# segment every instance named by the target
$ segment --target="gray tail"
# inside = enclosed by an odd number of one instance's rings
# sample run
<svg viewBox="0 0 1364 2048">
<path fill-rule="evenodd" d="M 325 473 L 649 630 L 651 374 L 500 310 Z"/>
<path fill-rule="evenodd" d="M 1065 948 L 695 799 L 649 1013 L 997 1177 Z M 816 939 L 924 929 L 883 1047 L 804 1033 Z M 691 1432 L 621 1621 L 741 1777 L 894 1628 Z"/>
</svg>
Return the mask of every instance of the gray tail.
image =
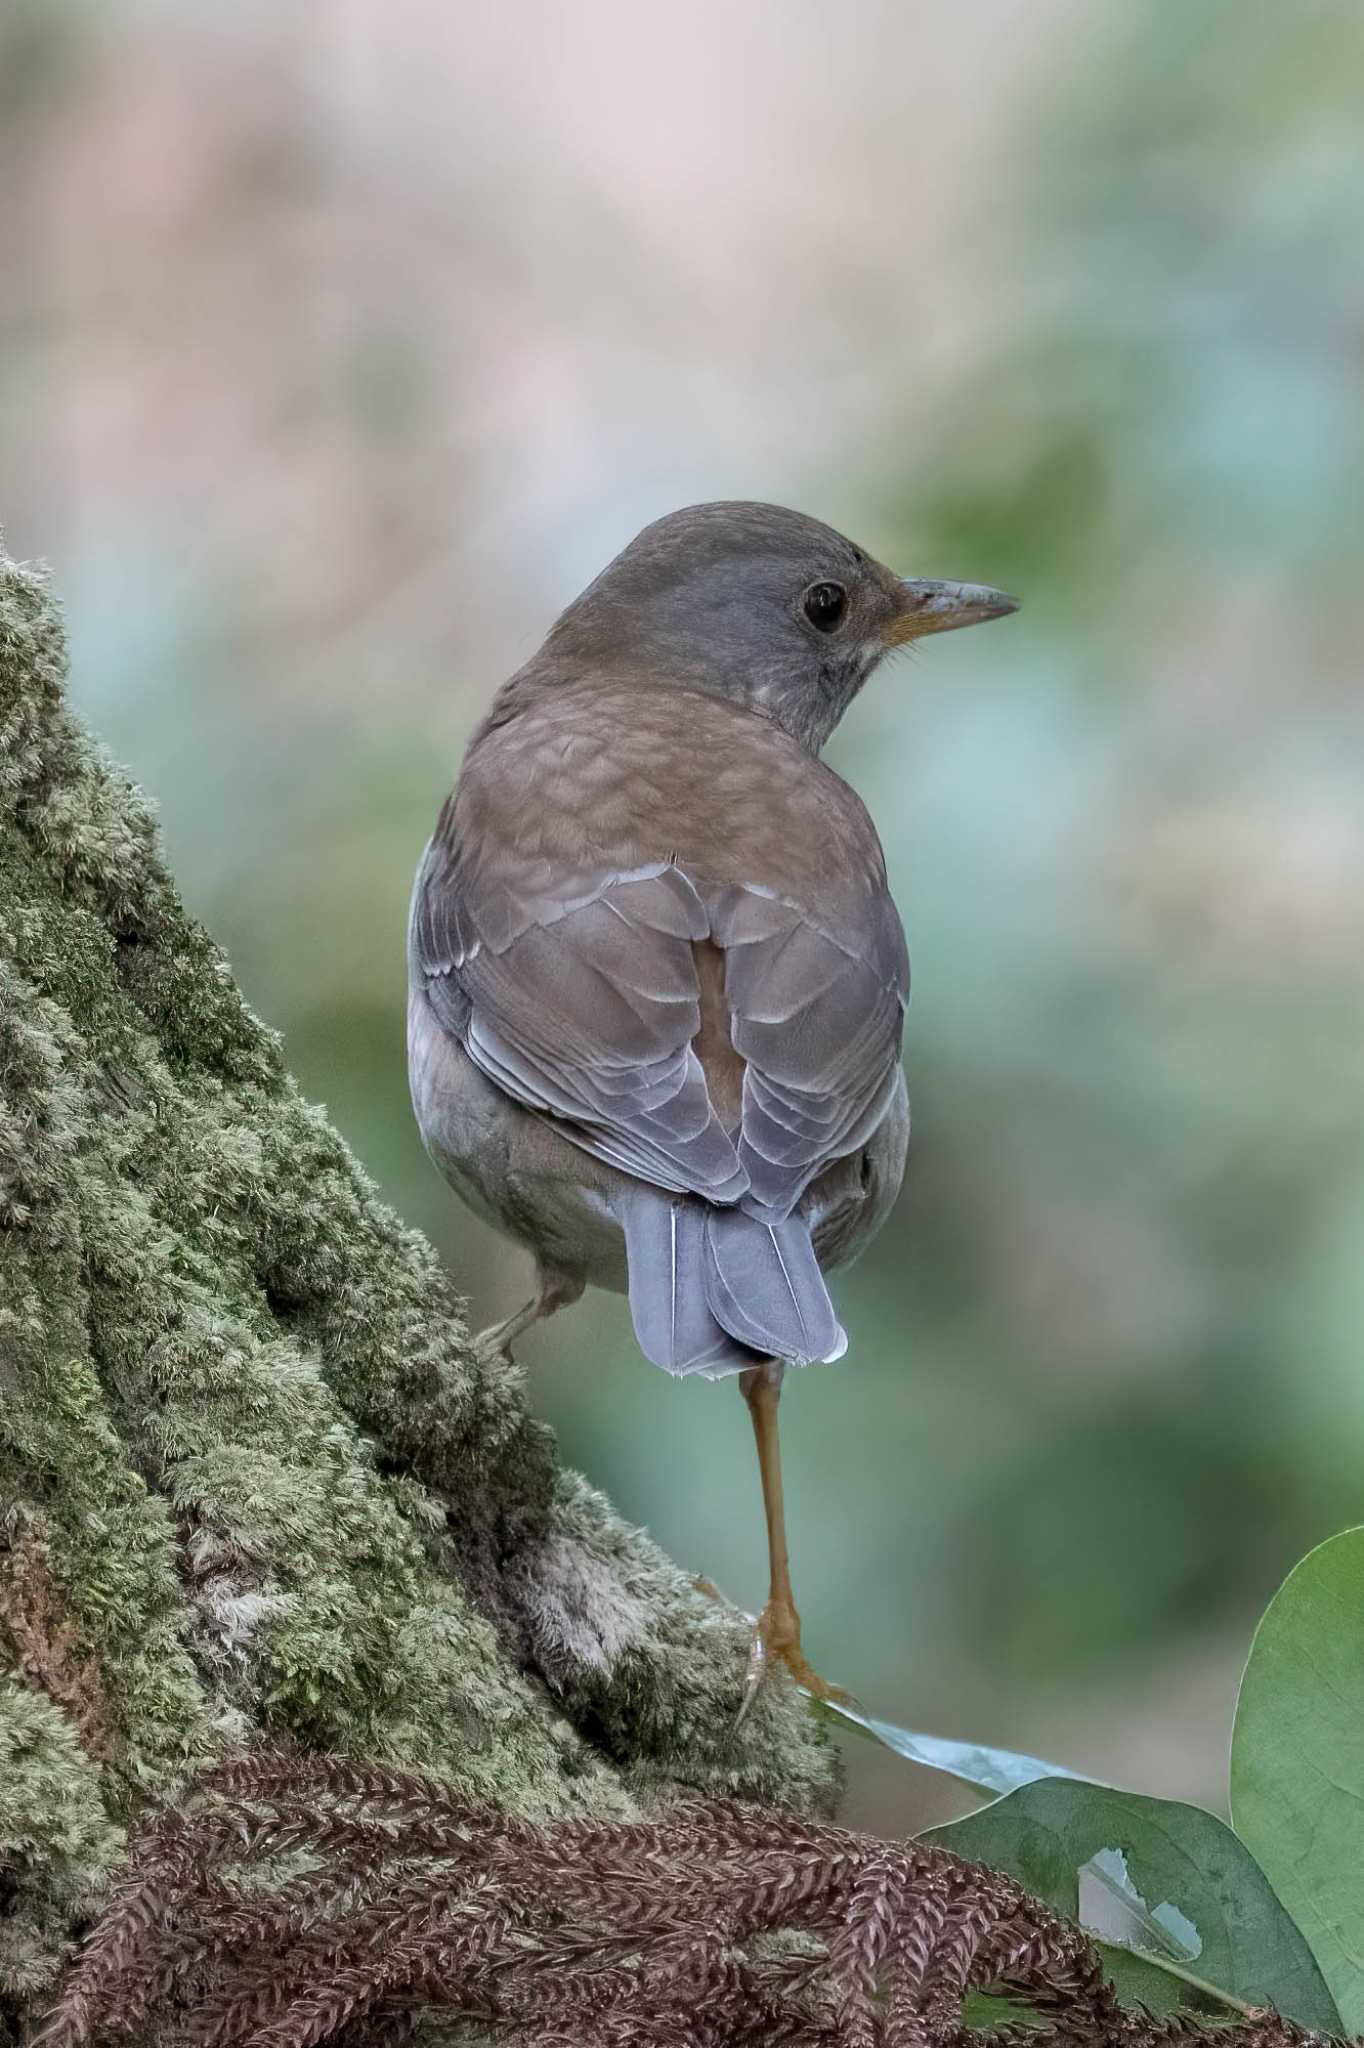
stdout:
<svg viewBox="0 0 1364 2048">
<path fill-rule="evenodd" d="M 804 1221 L 794 1216 L 772 1224 L 735 1209 L 719 1209 L 703 1202 L 643 1189 L 631 1194 L 624 1218 L 629 1274 L 629 1298 L 637 1341 L 650 1360 L 675 1376 L 697 1372 L 714 1377 L 746 1369 L 768 1355 L 799 1364 L 837 1359 L 846 1347 L 846 1336 L 836 1318 Z"/>
</svg>

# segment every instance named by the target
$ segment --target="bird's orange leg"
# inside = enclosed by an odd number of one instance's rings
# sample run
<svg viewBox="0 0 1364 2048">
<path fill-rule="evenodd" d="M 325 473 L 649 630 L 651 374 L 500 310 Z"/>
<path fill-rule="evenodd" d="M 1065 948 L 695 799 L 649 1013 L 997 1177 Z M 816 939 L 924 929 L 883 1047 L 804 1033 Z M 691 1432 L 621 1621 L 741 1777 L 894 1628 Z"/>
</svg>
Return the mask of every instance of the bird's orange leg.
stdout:
<svg viewBox="0 0 1364 2048">
<path fill-rule="evenodd" d="M 851 1703 L 852 1695 L 820 1678 L 810 1667 L 802 1652 L 800 1620 L 793 1598 L 786 1540 L 778 1429 L 778 1409 L 785 1366 L 775 1358 L 742 1373 L 739 1382 L 752 1421 L 760 1471 L 769 1550 L 770 1596 L 755 1626 L 739 1719 L 744 1717 L 774 1660 L 782 1664 L 796 1682 L 817 1698 Z"/>
</svg>

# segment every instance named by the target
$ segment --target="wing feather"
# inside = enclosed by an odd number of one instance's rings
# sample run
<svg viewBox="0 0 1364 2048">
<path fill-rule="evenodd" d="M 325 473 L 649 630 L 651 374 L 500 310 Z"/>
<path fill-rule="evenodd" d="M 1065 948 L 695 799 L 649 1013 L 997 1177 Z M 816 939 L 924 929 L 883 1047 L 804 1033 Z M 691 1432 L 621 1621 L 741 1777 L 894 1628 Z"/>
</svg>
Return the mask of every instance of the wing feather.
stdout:
<svg viewBox="0 0 1364 2048">
<path fill-rule="evenodd" d="M 530 899 L 513 915 L 497 905 L 498 944 L 482 929 L 479 900 L 445 847 L 434 840 L 419 874 L 411 928 L 412 962 L 438 1018 L 491 1080 L 525 1105 L 562 1120 L 570 1137 L 603 1160 L 660 1188 L 720 1202 L 735 1202 L 748 1187 L 733 1144 L 715 1114 L 692 1042 L 701 1024 L 692 943 L 708 934 L 708 919 L 694 888 L 676 868 L 660 863 L 647 872 L 601 876 L 596 894 L 574 904 Z"/>
<path fill-rule="evenodd" d="M 751 1184 L 745 1207 L 787 1216 L 811 1181 L 833 1161 L 858 1150 L 879 1124 L 896 1090 L 909 968 L 900 924 L 887 890 L 856 898 L 836 929 L 768 896 L 741 889 L 713 908 L 713 935 L 726 954 L 726 986 L 735 1049 L 746 1062 L 738 1156 Z"/>
</svg>

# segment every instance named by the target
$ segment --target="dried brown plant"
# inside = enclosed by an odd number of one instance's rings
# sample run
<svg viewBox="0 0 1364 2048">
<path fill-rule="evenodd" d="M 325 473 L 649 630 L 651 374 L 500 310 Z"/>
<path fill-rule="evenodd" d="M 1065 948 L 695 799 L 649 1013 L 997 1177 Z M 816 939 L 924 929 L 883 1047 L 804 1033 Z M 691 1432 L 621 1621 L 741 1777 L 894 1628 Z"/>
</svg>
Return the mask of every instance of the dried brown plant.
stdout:
<svg viewBox="0 0 1364 2048">
<path fill-rule="evenodd" d="M 0 1621 L 12 1639 L 22 1672 L 68 1714 L 81 1734 L 86 1753 L 99 1761 L 109 1756 L 108 1710 L 94 1657 L 79 1653 L 77 1628 L 67 1613 L 51 1569 L 49 1548 L 32 1525 L 21 1526 L 8 1550 L 0 1552 Z"/>
<path fill-rule="evenodd" d="M 108 2037 L 181 2042 L 196 2048 L 308 2048 L 382 2020 L 395 2031 L 425 2008 L 463 2016 L 532 2048 L 942 2048 L 988 2039 L 1002 2048 L 1176 2047 L 1197 2029 L 1120 2011 L 1089 1940 L 1005 1877 L 922 1843 L 895 1846 L 763 1809 L 720 1803 L 684 1805 L 649 1823 L 533 1825 L 460 1805 L 436 1782 L 332 1759 L 255 1758 L 213 1770 L 182 1807 L 145 1828 L 127 1873 L 73 1968 L 41 2038 L 44 2048 L 66 2048 Z M 962 2022 L 965 1994 L 989 1986 L 1017 1997 L 1031 2021 L 978 2035 Z M 1286 2048 L 1313 2038 L 1271 2016 L 1216 2032 L 1221 2048 Z"/>
</svg>

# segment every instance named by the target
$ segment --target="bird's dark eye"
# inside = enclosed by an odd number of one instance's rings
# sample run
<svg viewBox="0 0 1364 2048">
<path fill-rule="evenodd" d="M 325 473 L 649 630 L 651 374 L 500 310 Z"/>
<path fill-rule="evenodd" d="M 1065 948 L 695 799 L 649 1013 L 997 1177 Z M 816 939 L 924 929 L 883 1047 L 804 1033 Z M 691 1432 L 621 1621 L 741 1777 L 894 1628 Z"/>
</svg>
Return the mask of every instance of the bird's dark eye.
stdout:
<svg viewBox="0 0 1364 2048">
<path fill-rule="evenodd" d="M 802 607 L 809 622 L 822 632 L 832 632 L 840 622 L 846 609 L 847 597 L 844 587 L 835 582 L 823 581 L 813 584 L 805 594 Z"/>
</svg>

